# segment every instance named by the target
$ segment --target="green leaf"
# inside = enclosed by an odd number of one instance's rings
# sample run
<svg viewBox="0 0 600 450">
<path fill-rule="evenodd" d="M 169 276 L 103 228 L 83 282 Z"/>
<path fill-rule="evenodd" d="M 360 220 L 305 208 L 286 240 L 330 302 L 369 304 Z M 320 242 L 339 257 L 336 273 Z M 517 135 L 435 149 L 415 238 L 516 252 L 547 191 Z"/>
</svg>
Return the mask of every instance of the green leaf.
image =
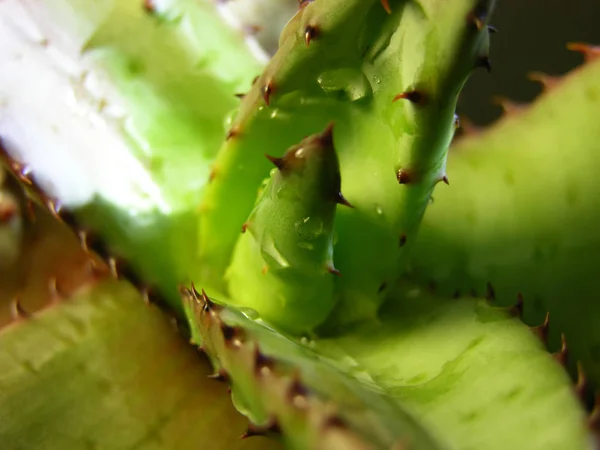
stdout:
<svg viewBox="0 0 600 450">
<path fill-rule="evenodd" d="M 3 448 L 14 450 L 45 449 L 51 450 L 118 449 L 168 449 L 180 450 L 204 448 L 231 450 L 280 448 L 275 443 L 262 438 L 243 441 L 238 438 L 245 429 L 245 421 L 233 409 L 226 390 L 208 378 L 209 368 L 206 360 L 177 333 L 164 315 L 155 307 L 144 305 L 138 292 L 124 282 L 107 281 L 80 291 L 73 298 L 50 305 L 29 318 L 22 318 L 0 330 L 0 440 Z"/>
<path fill-rule="evenodd" d="M 524 296 L 526 321 L 538 324 L 549 310 L 553 342 L 558 344 L 560 333 L 565 333 L 573 365 L 580 359 L 591 379 L 600 382 L 600 304 L 596 299 L 600 289 L 597 267 L 600 256 L 600 211 L 597 200 L 600 195 L 600 180 L 596 169 L 600 163 L 600 130 L 596 122 L 600 114 L 600 59 L 595 59 L 554 83 L 535 103 L 503 118 L 489 129 L 459 140 L 450 153 L 447 170 L 453 181 L 449 188 L 436 190 L 434 203 L 428 208 L 412 264 L 415 277 L 428 282 L 433 280 L 446 294 L 455 291 L 484 293 L 488 282 L 492 284 L 497 300 L 504 304 L 513 303 L 520 291 Z M 594 50 L 589 48 L 589 57 L 593 58 Z"/>
<path fill-rule="evenodd" d="M 587 449 L 592 441 L 585 420 L 585 414 L 574 393 L 569 377 L 532 331 L 505 309 L 491 307 L 485 300 L 464 298 L 452 300 L 438 297 L 409 286 L 401 286 L 383 309 L 379 320 L 363 323 L 334 338 L 299 340 L 283 336 L 232 307 L 224 307 L 192 291 L 186 296 L 188 308 L 196 314 L 190 325 L 197 327 L 215 367 L 230 378 L 237 408 L 258 425 L 277 423 L 290 448 L 308 448 L 333 429 L 349 439 L 345 448 L 388 448 L 403 443 L 412 448 L 508 449 Z M 301 399 L 293 402 L 294 393 L 300 393 Z"/>
</svg>

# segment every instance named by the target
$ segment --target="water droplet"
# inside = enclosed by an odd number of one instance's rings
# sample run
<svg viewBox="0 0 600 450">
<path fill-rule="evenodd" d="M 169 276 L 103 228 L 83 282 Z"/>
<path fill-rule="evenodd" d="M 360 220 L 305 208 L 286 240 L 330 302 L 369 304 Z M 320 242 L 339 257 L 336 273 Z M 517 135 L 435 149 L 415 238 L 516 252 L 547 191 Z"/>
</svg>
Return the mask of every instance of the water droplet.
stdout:
<svg viewBox="0 0 600 450">
<path fill-rule="evenodd" d="M 236 108 L 227 113 L 224 120 L 224 127 L 227 131 L 228 130 L 232 127 L 234 121 L 238 113 L 239 110 L 240 109 Z"/>
<path fill-rule="evenodd" d="M 381 80 L 378 76 L 374 76 L 373 79 L 374 83 L 377 84 L 381 84 Z"/>
<path fill-rule="evenodd" d="M 324 225 L 322 220 L 318 218 L 305 217 L 302 220 L 295 223 L 295 227 L 299 237 L 301 241 L 308 241 L 307 243 L 316 239 L 323 234 L 324 230 Z"/>
<path fill-rule="evenodd" d="M 365 76 L 360 70 L 352 68 L 340 68 L 338 69 L 330 70 L 323 73 L 319 76 L 317 80 L 321 88 L 325 93 L 337 94 L 352 101 L 356 101 L 372 95 L 371 85 Z"/>
<path fill-rule="evenodd" d="M 279 110 L 277 109 L 275 109 L 271 112 L 270 117 L 272 118 L 276 118 L 278 116 L 279 112 Z"/>
</svg>

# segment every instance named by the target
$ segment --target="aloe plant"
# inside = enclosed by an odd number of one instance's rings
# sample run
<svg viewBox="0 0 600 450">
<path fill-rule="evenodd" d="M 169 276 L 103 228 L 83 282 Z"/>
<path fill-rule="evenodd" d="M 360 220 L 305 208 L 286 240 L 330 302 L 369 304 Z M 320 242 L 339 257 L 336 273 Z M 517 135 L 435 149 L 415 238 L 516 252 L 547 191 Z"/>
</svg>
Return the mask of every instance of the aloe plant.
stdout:
<svg viewBox="0 0 600 450">
<path fill-rule="evenodd" d="M 595 209 L 585 193 L 596 187 L 593 172 L 599 66 L 590 47 L 580 46 L 591 60 L 529 108 L 474 136 L 461 139 L 448 151 L 458 124 L 455 113 L 459 93 L 472 70 L 489 67 L 490 21 L 495 1 L 302 0 L 283 30 L 272 58 L 243 27 L 255 19 L 243 7 L 202 0 L 104 0 L 92 3 L 75 0 L 6 0 L 0 4 L 0 51 L 7 63 L 0 73 L 0 134 L 5 165 L 38 207 L 22 201 L 8 228 L 3 260 L 20 251 L 20 262 L 10 262 L 5 279 L 22 274 L 21 293 L 14 298 L 6 287 L 4 325 L 0 332 L 0 441 L 12 448 L 229 448 L 418 449 L 593 448 L 597 410 L 586 419 L 590 391 L 598 380 L 593 356 L 595 321 L 583 291 L 566 306 L 548 294 L 531 307 L 528 298 L 585 278 L 581 286 L 593 284 L 593 252 L 580 256 L 569 242 L 595 242 Z M 577 240 L 564 243 L 549 215 L 559 200 L 546 194 L 560 173 L 567 207 L 574 209 L 563 229 L 578 229 Z M 576 385 L 564 366 L 580 360 Z M 559 137 L 572 147 L 572 158 L 561 158 Z M 464 220 L 464 207 L 486 220 Z M 548 333 L 563 338 L 555 354 Z M 549 325 L 540 312 L 563 317 Z M 543 253 L 530 259 L 526 244 Z M 564 270 L 576 260 L 585 270 Z M 269 18 L 262 27 L 280 32 Z M 517 222 L 514 210 L 532 219 Z M 512 190 L 496 191 L 508 181 Z M 530 183 L 532 173 L 543 182 Z"/>
</svg>

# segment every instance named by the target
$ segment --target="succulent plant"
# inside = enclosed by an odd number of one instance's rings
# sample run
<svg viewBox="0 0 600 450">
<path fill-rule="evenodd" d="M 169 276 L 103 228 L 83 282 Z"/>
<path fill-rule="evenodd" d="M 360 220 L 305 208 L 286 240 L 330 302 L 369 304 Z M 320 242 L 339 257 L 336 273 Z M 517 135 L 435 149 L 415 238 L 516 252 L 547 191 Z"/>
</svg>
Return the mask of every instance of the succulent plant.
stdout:
<svg viewBox="0 0 600 450">
<path fill-rule="evenodd" d="M 6 0 L 0 4 L 0 53 L 6 63 L 0 72 L 0 137 L 4 165 L 25 192 L 20 201 L 0 191 L 0 209 L 10 200 L 11 215 L 0 215 L 0 255 L 5 264 L 0 337 L 0 441 L 10 449 L 233 448 L 354 449 L 594 449 L 599 414 L 590 397 L 600 380 L 592 287 L 598 237 L 594 202 L 600 58 L 592 47 L 576 45 L 588 62 L 548 88 L 536 102 L 483 131 L 452 141 L 457 127 L 456 103 L 471 71 L 490 67 L 489 51 L 493 0 L 304 0 L 280 31 L 289 2 L 268 0 L 255 3 L 274 12 L 262 25 L 264 50 L 246 28 L 257 20 L 251 6 L 187 0 Z M 272 35 L 281 31 L 276 53 L 270 57 Z"/>
</svg>

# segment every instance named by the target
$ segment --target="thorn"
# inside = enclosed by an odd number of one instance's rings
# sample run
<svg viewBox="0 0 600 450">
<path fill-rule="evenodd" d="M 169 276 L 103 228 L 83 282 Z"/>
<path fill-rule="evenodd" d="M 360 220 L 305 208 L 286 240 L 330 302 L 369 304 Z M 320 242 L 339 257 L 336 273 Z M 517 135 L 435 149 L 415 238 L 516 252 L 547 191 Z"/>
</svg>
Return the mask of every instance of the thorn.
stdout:
<svg viewBox="0 0 600 450">
<path fill-rule="evenodd" d="M 26 319 L 32 316 L 31 314 L 25 310 L 22 306 L 18 297 L 16 297 L 11 301 L 10 306 L 11 317 L 14 321 Z"/>
<path fill-rule="evenodd" d="M 253 80 L 251 84 L 253 85 L 256 84 L 257 81 L 259 80 L 260 76 L 256 76 Z"/>
<path fill-rule="evenodd" d="M 493 34 L 498 33 L 498 29 L 494 26 L 493 25 L 489 25 L 487 26 L 489 34 Z"/>
<path fill-rule="evenodd" d="M 325 419 L 323 423 L 323 428 L 347 428 L 347 426 L 343 421 L 338 415 L 331 415 Z"/>
<path fill-rule="evenodd" d="M 305 29 L 305 33 L 304 35 L 307 48 L 309 46 L 311 41 L 315 38 L 317 34 L 317 30 L 315 27 L 308 25 Z"/>
<path fill-rule="evenodd" d="M 575 392 L 578 398 L 583 402 L 585 401 L 586 393 L 588 386 L 587 378 L 584 371 L 583 365 L 579 360 L 577 363 L 577 380 L 575 386 Z"/>
<path fill-rule="evenodd" d="M 505 115 L 506 114 L 511 114 L 523 109 L 523 106 L 502 96 L 495 96 L 491 99 L 493 103 L 501 107 Z"/>
<path fill-rule="evenodd" d="M 447 185 L 449 185 L 449 180 L 447 176 L 448 175 L 444 175 L 441 179 L 441 181 L 442 181 Z"/>
<path fill-rule="evenodd" d="M 551 76 L 542 72 L 532 72 L 527 75 L 528 79 L 532 81 L 537 82 L 541 84 L 544 91 L 547 91 L 551 89 L 559 83 L 562 77 L 556 76 Z"/>
<path fill-rule="evenodd" d="M 395 96 L 392 101 L 393 103 L 401 99 L 404 99 L 409 101 L 412 103 L 419 105 L 424 105 L 427 101 L 426 95 L 422 92 L 417 90 L 413 90 L 411 91 L 406 91 Z"/>
<path fill-rule="evenodd" d="M 261 271 L 262 274 L 265 275 L 267 274 L 269 267 L 268 269 L 268 265 L 265 264 L 262 268 Z"/>
<path fill-rule="evenodd" d="M 241 233 L 245 233 L 247 230 L 249 225 L 247 222 L 243 224 L 241 228 Z"/>
<path fill-rule="evenodd" d="M 339 204 L 352 208 L 354 208 L 354 206 L 345 198 L 341 192 L 338 192 L 335 200 L 337 204 Z"/>
<path fill-rule="evenodd" d="M 577 42 L 567 43 L 567 49 L 573 51 L 579 52 L 583 55 L 586 62 L 590 62 L 600 57 L 600 46 L 594 46 L 584 43 Z"/>
<path fill-rule="evenodd" d="M 220 327 L 222 335 L 226 345 L 237 348 L 241 347 L 242 343 L 240 337 L 241 333 L 239 329 L 235 327 L 228 325 L 224 323 L 221 323 Z"/>
<path fill-rule="evenodd" d="M 389 5 L 389 0 L 381 0 L 381 3 L 385 11 L 389 14 L 393 13 L 392 12 L 391 9 Z"/>
<path fill-rule="evenodd" d="M 544 320 L 542 324 L 531 328 L 535 335 L 539 337 L 541 341 L 544 345 L 548 345 L 548 338 L 550 322 L 549 323 L 550 314 L 548 311 L 545 316 Z"/>
<path fill-rule="evenodd" d="M 234 94 L 237 98 L 242 99 L 247 95 L 242 93 L 237 93 L 235 94 Z"/>
<path fill-rule="evenodd" d="M 454 116 L 454 129 L 456 130 L 460 128 L 460 118 L 456 113 Z"/>
<path fill-rule="evenodd" d="M 251 36 L 255 36 L 256 35 L 262 31 L 262 27 L 259 25 L 247 25 L 249 26 L 245 26 L 244 29 L 247 35 Z"/>
<path fill-rule="evenodd" d="M 293 375 L 289 386 L 287 390 L 287 397 L 290 403 L 297 409 L 306 409 L 308 406 L 308 391 L 302 382 L 298 370 Z"/>
<path fill-rule="evenodd" d="M 238 136 L 240 133 L 238 129 L 234 127 L 227 132 L 226 136 L 226 140 L 229 140 L 233 138 Z"/>
<path fill-rule="evenodd" d="M 552 354 L 552 355 L 556 361 L 564 367 L 567 363 L 568 357 L 568 349 L 566 339 L 564 333 L 561 333 L 561 347 L 559 351 Z"/>
<path fill-rule="evenodd" d="M 213 182 L 217 176 L 217 172 L 216 168 L 212 167 L 209 174 L 208 181 L 209 183 Z"/>
<path fill-rule="evenodd" d="M 334 147 L 333 132 L 334 127 L 334 123 L 330 122 L 325 129 L 321 134 L 319 137 L 319 141 L 322 147 L 327 148 L 333 149 Z"/>
<path fill-rule="evenodd" d="M 343 276 L 342 275 L 342 273 L 334 267 L 333 266 L 329 266 L 328 265 L 327 270 L 329 273 L 339 277 Z"/>
<path fill-rule="evenodd" d="M 407 170 L 403 169 L 399 169 L 396 176 L 399 184 L 407 184 L 411 182 L 412 178 L 412 177 L 411 173 Z"/>
<path fill-rule="evenodd" d="M 200 293 L 201 297 L 204 307 L 203 305 L 203 311 L 205 312 L 209 312 L 215 309 L 215 305 L 213 301 L 209 298 L 204 289 L 202 289 L 201 294 Z M 195 295 L 199 295 L 198 294 L 192 282 L 192 288 L 194 291 Z"/>
<path fill-rule="evenodd" d="M 143 8 L 149 13 L 153 13 L 156 11 L 156 7 L 153 0 L 143 0 Z"/>
<path fill-rule="evenodd" d="M 284 158 L 274 157 L 267 154 L 264 155 L 270 160 L 268 161 L 270 161 L 281 171 L 285 170 L 285 162 Z"/>
<path fill-rule="evenodd" d="M 399 240 L 399 246 L 400 248 L 404 246 L 405 245 L 407 241 L 407 237 L 406 234 L 401 234 Z"/>
<path fill-rule="evenodd" d="M 255 347 L 254 356 L 254 362 L 255 374 L 265 376 L 273 371 L 275 364 L 275 360 L 263 354 L 260 350 L 258 343 Z"/>
<path fill-rule="evenodd" d="M 245 439 L 254 436 L 264 436 L 269 433 L 280 433 L 281 431 L 278 423 L 275 418 L 271 418 L 266 425 L 258 426 L 253 424 L 249 424 L 247 430 L 240 437 L 240 439 Z"/>
<path fill-rule="evenodd" d="M 487 284 L 486 297 L 485 297 L 487 301 L 491 302 L 495 301 L 496 298 L 494 289 L 491 283 L 489 281 Z"/>
<path fill-rule="evenodd" d="M 223 382 L 227 382 L 229 381 L 229 377 L 225 369 L 222 368 L 213 374 L 207 376 L 207 378 L 218 381 Z"/>
<path fill-rule="evenodd" d="M 523 318 L 523 314 L 524 304 L 523 295 L 519 292 L 517 295 L 517 303 L 508 309 L 509 313 L 510 314 L 515 317 Z"/>
<path fill-rule="evenodd" d="M 273 88 L 272 82 L 269 82 L 264 86 L 263 91 L 263 97 L 266 104 L 268 107 L 270 104 L 270 98 L 272 94 Z"/>
<path fill-rule="evenodd" d="M 476 68 L 485 68 L 488 73 L 492 73 L 492 69 L 491 62 L 489 56 L 485 55 L 478 58 L 475 65 Z"/>
</svg>

